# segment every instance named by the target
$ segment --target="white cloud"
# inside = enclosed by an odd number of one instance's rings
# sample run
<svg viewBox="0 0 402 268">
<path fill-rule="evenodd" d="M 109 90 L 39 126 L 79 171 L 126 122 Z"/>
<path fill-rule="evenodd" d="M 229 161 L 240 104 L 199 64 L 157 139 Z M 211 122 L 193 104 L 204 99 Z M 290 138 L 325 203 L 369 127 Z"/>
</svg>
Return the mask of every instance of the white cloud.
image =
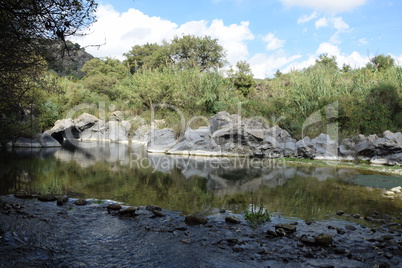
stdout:
<svg viewBox="0 0 402 268">
<path fill-rule="evenodd" d="M 319 19 L 315 22 L 315 26 L 317 30 L 318 29 L 322 27 L 326 27 L 328 26 L 328 22 L 327 18 L 324 17 Z"/>
<path fill-rule="evenodd" d="M 88 35 L 80 37 L 75 37 L 70 40 L 79 43 L 83 46 L 89 46 L 86 50 L 93 55 L 97 57 L 111 57 L 120 59 L 124 59 L 123 54 L 127 52 L 135 45 L 142 45 L 148 43 L 162 43 L 163 40 L 171 40 L 175 35 L 190 34 L 198 36 L 203 36 L 207 35 L 219 39 L 219 43 L 227 50 L 227 59 L 233 64 L 248 57 L 248 48 L 245 41 L 254 39 L 254 36 L 250 30 L 248 22 L 242 22 L 238 24 L 224 25 L 223 20 L 214 20 L 210 24 L 206 21 L 192 21 L 185 23 L 180 26 L 168 20 L 165 20 L 159 17 L 151 17 L 135 9 L 130 9 L 126 12 L 120 13 L 115 10 L 109 5 L 100 5 L 98 9 L 98 20 L 91 28 Z M 90 45 L 103 44 L 106 39 L 106 44 L 97 48 Z"/>
<path fill-rule="evenodd" d="M 359 44 L 364 45 L 368 43 L 366 39 L 367 38 L 361 38 L 358 40 Z"/>
<path fill-rule="evenodd" d="M 354 9 L 365 4 L 367 0 L 280 0 L 283 4 L 289 7 L 295 6 L 306 7 L 311 8 L 315 10 L 318 10 L 333 14 L 336 13 L 353 10 Z"/>
<path fill-rule="evenodd" d="M 261 53 L 256 54 L 249 60 L 251 68 L 253 72 L 255 78 L 258 78 L 262 79 L 267 77 L 271 77 L 277 70 L 302 57 L 301 55 L 287 56 L 283 50 L 279 50 L 269 55 Z"/>
<path fill-rule="evenodd" d="M 305 23 L 316 18 L 317 18 L 318 14 L 315 10 L 311 15 L 305 15 L 299 18 L 297 22 L 299 24 Z"/>
<path fill-rule="evenodd" d="M 269 34 L 264 37 L 263 36 L 263 41 L 267 42 L 266 49 L 269 50 L 276 50 L 283 47 L 286 41 L 285 40 L 281 40 L 276 37 L 275 36 L 273 33 L 269 33 Z"/>
<path fill-rule="evenodd" d="M 340 31 L 344 31 L 348 29 L 349 29 L 349 25 L 348 24 L 344 22 L 342 17 L 335 17 L 331 18 L 331 20 L 332 23 L 334 28 Z"/>
</svg>

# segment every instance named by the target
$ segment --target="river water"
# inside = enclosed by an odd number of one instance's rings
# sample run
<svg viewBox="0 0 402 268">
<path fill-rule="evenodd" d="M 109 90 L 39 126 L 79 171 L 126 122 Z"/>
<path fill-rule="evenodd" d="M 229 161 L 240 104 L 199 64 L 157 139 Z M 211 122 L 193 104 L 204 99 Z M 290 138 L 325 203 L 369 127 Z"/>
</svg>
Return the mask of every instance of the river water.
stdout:
<svg viewBox="0 0 402 268">
<path fill-rule="evenodd" d="M 19 190 L 25 190 L 31 193 L 42 193 L 65 194 L 70 197 L 83 198 L 92 198 L 102 200 L 115 200 L 126 204 L 139 206 L 154 204 L 170 210 L 186 213 L 212 213 L 218 209 L 223 209 L 239 214 L 251 204 L 262 205 L 272 212 L 284 217 L 295 217 L 306 220 L 311 219 L 326 219 L 341 209 L 347 213 L 364 215 L 370 211 L 376 210 L 380 212 L 397 215 L 402 212 L 402 202 L 398 200 L 391 200 L 382 196 L 382 189 L 402 185 L 402 177 L 377 174 L 362 170 L 346 168 L 302 166 L 292 166 L 281 160 L 263 159 L 177 156 L 160 154 L 147 154 L 143 147 L 121 144 L 112 144 L 82 143 L 79 147 L 67 146 L 61 148 L 39 149 L 18 149 L 0 152 L 0 195 L 9 194 Z"/>
</svg>

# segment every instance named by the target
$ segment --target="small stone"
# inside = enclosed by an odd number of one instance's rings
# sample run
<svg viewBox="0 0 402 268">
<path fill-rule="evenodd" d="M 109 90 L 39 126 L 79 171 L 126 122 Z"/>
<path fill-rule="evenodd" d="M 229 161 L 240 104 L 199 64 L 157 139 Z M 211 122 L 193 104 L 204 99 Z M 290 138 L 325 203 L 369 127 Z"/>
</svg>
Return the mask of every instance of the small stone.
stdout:
<svg viewBox="0 0 402 268">
<path fill-rule="evenodd" d="M 360 217 L 360 214 L 353 214 L 351 215 L 353 218 L 360 219 L 361 215 Z"/>
<path fill-rule="evenodd" d="M 346 231 L 345 230 L 341 228 L 337 228 L 336 231 L 337 229 L 337 234 L 341 234 L 342 235 L 346 233 Z"/>
<path fill-rule="evenodd" d="M 220 209 L 219 212 L 220 213 L 222 214 L 226 212 L 226 210 L 224 209 Z"/>
<path fill-rule="evenodd" d="M 278 237 L 278 234 L 273 230 L 267 230 L 266 235 L 267 237 L 271 238 Z"/>
<path fill-rule="evenodd" d="M 336 212 L 336 215 L 340 216 L 344 215 L 345 212 L 342 210 L 338 210 L 340 211 Z"/>
<path fill-rule="evenodd" d="M 189 238 L 188 238 L 184 238 L 180 240 L 182 242 L 186 244 L 191 244 L 195 242 L 191 239 Z"/>
<path fill-rule="evenodd" d="M 205 224 L 207 223 L 207 218 L 205 216 L 189 215 L 185 217 L 185 220 L 186 224 L 190 225 L 194 225 Z"/>
<path fill-rule="evenodd" d="M 346 229 L 351 231 L 355 231 L 357 228 L 354 226 L 350 225 L 346 225 L 345 228 Z"/>
<path fill-rule="evenodd" d="M 165 217 L 165 214 L 161 211 L 157 210 L 153 210 L 152 213 L 157 217 Z"/>
<path fill-rule="evenodd" d="M 336 228 L 332 226 L 331 226 L 326 227 L 330 230 L 335 230 Z"/>
<path fill-rule="evenodd" d="M 335 248 L 334 251 L 335 254 L 341 255 L 346 253 L 346 250 L 342 248 Z"/>
<path fill-rule="evenodd" d="M 313 223 L 310 221 L 305 221 L 306 225 L 311 225 Z"/>
<path fill-rule="evenodd" d="M 278 224 L 274 227 L 277 229 L 281 228 L 285 230 L 287 232 L 295 232 L 297 228 L 296 227 L 295 225 L 285 224 Z"/>
<path fill-rule="evenodd" d="M 244 248 L 239 246 L 236 246 L 231 249 L 235 252 L 243 252 L 244 250 Z"/>
<path fill-rule="evenodd" d="M 384 255 L 384 258 L 385 256 L 388 260 L 389 259 L 393 258 L 393 256 L 390 252 L 386 252 Z"/>
<path fill-rule="evenodd" d="M 161 211 L 162 210 L 159 206 L 153 205 L 148 205 L 146 208 L 146 210 L 152 211 L 157 210 Z"/>
<path fill-rule="evenodd" d="M 79 206 L 83 206 L 88 204 L 88 201 L 87 201 L 83 199 L 79 199 L 75 201 L 75 205 Z"/>
<path fill-rule="evenodd" d="M 117 211 L 121 209 L 123 207 L 119 204 L 110 204 L 107 206 L 107 210 Z"/>
<path fill-rule="evenodd" d="M 18 191 L 14 193 L 14 196 L 17 198 L 25 199 L 32 198 L 32 195 L 28 194 L 26 191 L 20 190 L 22 191 Z"/>
<path fill-rule="evenodd" d="M 232 224 L 239 224 L 241 222 L 240 219 L 235 216 L 231 215 L 227 216 L 226 215 L 225 220 L 226 222 Z"/>
<path fill-rule="evenodd" d="M 42 194 L 38 196 L 38 200 L 40 201 L 47 202 L 51 202 L 56 201 L 56 199 L 55 195 L 51 194 Z"/>
<path fill-rule="evenodd" d="M 59 196 L 57 199 L 57 205 L 61 206 L 62 205 L 67 202 L 68 202 L 68 198 L 65 194 L 64 196 Z"/>
<path fill-rule="evenodd" d="M 308 251 L 304 254 L 305 259 L 306 258 L 314 258 L 315 257 L 312 251 L 310 250 Z"/>
<path fill-rule="evenodd" d="M 286 231 L 282 228 L 278 228 L 276 229 L 276 233 L 278 236 L 282 236 L 282 237 L 286 235 Z"/>
<path fill-rule="evenodd" d="M 119 214 L 123 216 L 131 216 L 135 215 L 135 213 L 138 209 L 138 208 L 134 206 L 129 206 L 131 207 L 128 207 L 119 211 Z"/>
<path fill-rule="evenodd" d="M 395 192 L 391 191 L 386 191 L 385 190 L 384 195 L 388 196 L 392 196 L 395 195 Z"/>
<path fill-rule="evenodd" d="M 317 242 L 316 241 L 314 237 L 310 237 L 304 234 L 303 234 L 300 239 L 301 242 L 307 245 L 313 245 Z"/>
<path fill-rule="evenodd" d="M 317 236 L 316 235 L 315 239 L 317 243 L 317 244 L 324 245 L 328 245 L 332 244 L 333 240 L 333 237 L 331 235 L 327 234 L 321 234 Z"/>
</svg>

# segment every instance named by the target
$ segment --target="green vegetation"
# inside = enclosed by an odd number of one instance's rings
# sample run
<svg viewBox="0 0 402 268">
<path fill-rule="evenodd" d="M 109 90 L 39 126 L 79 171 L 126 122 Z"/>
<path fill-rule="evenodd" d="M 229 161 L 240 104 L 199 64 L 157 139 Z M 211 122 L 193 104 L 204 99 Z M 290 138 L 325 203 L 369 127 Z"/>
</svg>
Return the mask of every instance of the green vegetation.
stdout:
<svg viewBox="0 0 402 268">
<path fill-rule="evenodd" d="M 253 228 L 257 228 L 258 225 L 267 221 L 270 221 L 271 216 L 267 209 L 261 204 L 259 206 L 255 206 L 257 205 L 253 203 L 251 205 L 251 209 L 248 209 L 244 211 L 244 218 L 251 223 Z"/>
<path fill-rule="evenodd" d="M 91 104 L 80 110 L 73 116 L 78 116 L 85 111 L 96 116 L 108 116 L 99 113 L 98 103 L 104 105 L 108 112 L 123 111 L 129 120 L 138 115 L 142 122 L 132 122 L 135 127 L 151 119 L 151 110 L 156 109 L 156 119 L 165 119 L 164 127 L 172 127 L 178 134 L 181 130 L 181 119 L 178 113 L 178 108 L 187 120 L 195 116 L 203 116 L 208 117 L 224 109 L 230 113 L 237 113 L 240 105 L 242 116 L 264 118 L 269 125 L 278 125 L 289 132 L 293 138 L 299 139 L 303 136 L 317 137 L 320 133 L 331 133 L 331 129 L 338 129 L 341 138 L 359 134 L 382 134 L 385 130 L 398 131 L 402 128 L 402 70 L 390 56 L 378 55 L 372 58 L 365 68 L 353 69 L 346 64 L 339 68 L 335 57 L 327 54 L 320 55 L 314 65 L 302 70 L 293 70 L 286 74 L 277 69 L 274 77 L 261 80 L 254 79 L 249 63 L 242 61 L 231 67 L 224 76 L 221 68 L 226 65 L 225 51 L 217 39 L 184 35 L 159 44 L 154 43 L 134 46 L 126 53 L 124 61 L 108 58 L 95 58 L 86 62 L 81 71 L 86 74 L 82 78 L 75 76 L 57 76 L 52 70 L 46 71 L 46 67 L 59 71 L 57 63 L 53 61 L 47 66 L 43 59 L 47 56 L 29 51 L 24 67 L 11 72 L 1 71 L 1 75 L 16 82 L 18 86 L 10 90 L 11 94 L 1 94 L 0 112 L 3 116 L 0 140 L 4 142 L 19 136 L 30 136 L 52 126 L 55 120 L 66 117 L 73 108 L 81 104 Z M 191 127 L 197 127 L 208 123 L 200 120 Z M 80 46 L 69 44 L 67 48 Z M 90 17 L 90 12 L 82 15 Z M 70 74 L 75 75 L 77 70 Z"/>
</svg>

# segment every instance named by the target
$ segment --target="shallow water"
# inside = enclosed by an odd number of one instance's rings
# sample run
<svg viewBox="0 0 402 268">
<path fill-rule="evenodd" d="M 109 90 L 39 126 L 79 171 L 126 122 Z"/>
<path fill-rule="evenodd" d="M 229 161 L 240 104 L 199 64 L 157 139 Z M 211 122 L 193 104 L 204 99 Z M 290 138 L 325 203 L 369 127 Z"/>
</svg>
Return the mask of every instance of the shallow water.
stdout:
<svg viewBox="0 0 402 268">
<path fill-rule="evenodd" d="M 297 217 L 303 219 L 325 219 L 340 209 L 350 214 L 357 213 L 364 215 L 374 210 L 384 213 L 399 215 L 402 211 L 402 202 L 398 200 L 391 200 L 383 197 L 381 188 L 389 188 L 402 185 L 402 178 L 397 176 L 387 176 L 354 169 L 327 167 L 288 166 L 281 160 L 233 158 L 175 156 L 159 154 L 147 154 L 141 146 L 135 147 L 122 144 L 108 144 L 84 143 L 79 147 L 67 146 L 66 148 L 38 149 L 21 149 L 0 153 L 0 194 L 9 194 L 21 189 L 33 193 L 43 193 L 66 194 L 71 197 L 77 197 L 115 200 L 133 205 L 156 204 L 167 209 L 187 213 L 202 212 L 213 213 L 215 209 L 225 209 L 236 213 L 241 212 L 252 203 L 265 206 L 268 210 L 286 217 Z"/>
</svg>

